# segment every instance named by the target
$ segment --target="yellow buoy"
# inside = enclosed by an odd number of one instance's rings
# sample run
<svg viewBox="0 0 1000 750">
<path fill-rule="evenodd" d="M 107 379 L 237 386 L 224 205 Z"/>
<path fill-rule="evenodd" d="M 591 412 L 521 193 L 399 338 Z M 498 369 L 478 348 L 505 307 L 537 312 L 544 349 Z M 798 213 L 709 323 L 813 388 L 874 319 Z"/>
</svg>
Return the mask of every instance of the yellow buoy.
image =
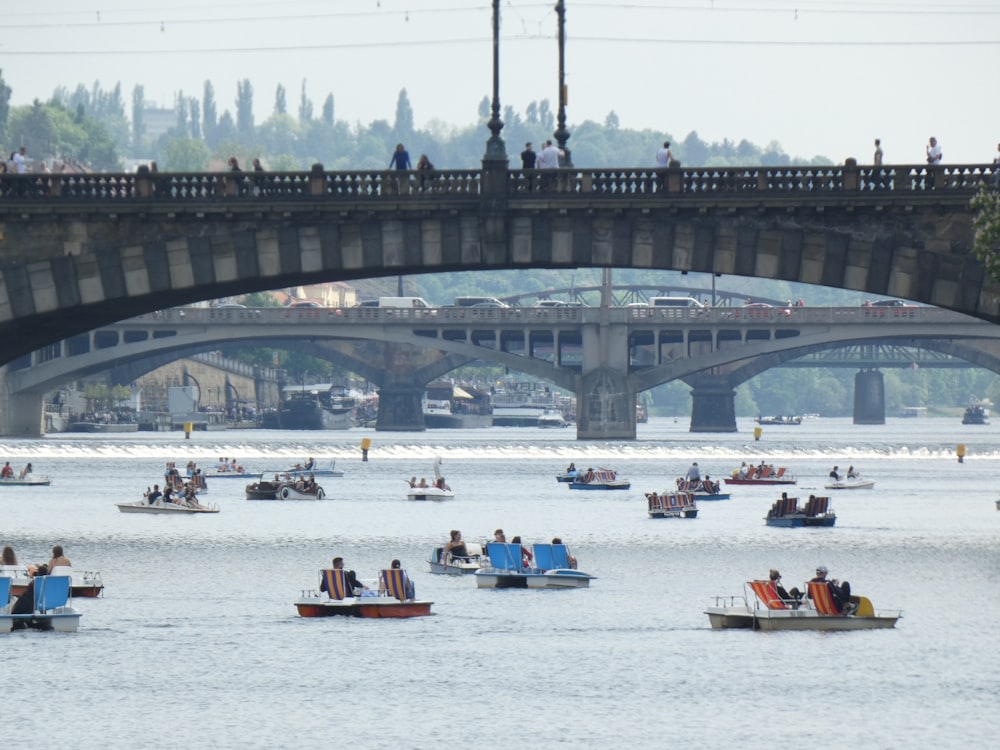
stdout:
<svg viewBox="0 0 1000 750">
<path fill-rule="evenodd" d="M 957 457 L 959 463 L 963 463 L 966 455 L 966 444 L 958 444 L 956 450 Z"/>
<path fill-rule="evenodd" d="M 755 441 L 759 441 L 761 437 L 762 433 L 762 428 L 758 426 L 754 428 L 753 433 Z"/>
<path fill-rule="evenodd" d="M 368 461 L 368 452 L 370 448 L 371 444 L 371 438 L 363 438 L 361 442 L 362 458 L 363 463 Z"/>
</svg>

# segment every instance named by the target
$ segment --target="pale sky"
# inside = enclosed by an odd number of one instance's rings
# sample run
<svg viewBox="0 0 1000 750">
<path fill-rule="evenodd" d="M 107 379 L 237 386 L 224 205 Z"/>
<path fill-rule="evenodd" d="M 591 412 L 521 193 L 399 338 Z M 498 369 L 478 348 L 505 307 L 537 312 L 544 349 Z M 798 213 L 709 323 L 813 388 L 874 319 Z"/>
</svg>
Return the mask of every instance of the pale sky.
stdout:
<svg viewBox="0 0 1000 750">
<path fill-rule="evenodd" d="M 922 163 L 930 135 L 941 143 L 945 163 L 985 163 L 995 158 L 1000 137 L 1000 0 L 941 3 L 916 0 L 631 0 L 626 4 L 592 0 L 565 0 L 567 109 L 568 126 L 589 119 L 601 122 L 615 110 L 623 127 L 669 132 L 678 142 L 694 129 L 705 141 L 748 139 L 761 146 L 776 140 L 791 157 L 827 156 L 839 164 L 848 155 L 870 164 L 874 138 L 881 137 L 887 163 Z M 237 81 L 247 78 L 253 83 L 257 124 L 272 113 L 277 84 L 286 86 L 289 113 L 296 114 L 303 78 L 317 114 L 328 93 L 334 94 L 336 119 L 354 123 L 393 118 L 399 89 L 406 88 L 418 128 L 434 120 L 461 127 L 475 122 L 480 99 L 492 95 L 491 0 L 207 0 L 200 2 L 145 0 L 6 0 L 0 13 L 0 66 L 17 105 L 49 97 L 55 87 L 100 84 L 107 90 L 119 81 L 128 106 L 134 85 L 143 84 L 147 99 L 169 107 L 178 91 L 201 99 L 204 80 L 212 80 L 219 110 L 234 110 Z M 523 113 L 529 101 L 547 99 L 557 108 L 558 58 L 556 0 L 501 0 L 500 102 Z M 650 143 L 650 165 L 658 143 Z"/>
</svg>

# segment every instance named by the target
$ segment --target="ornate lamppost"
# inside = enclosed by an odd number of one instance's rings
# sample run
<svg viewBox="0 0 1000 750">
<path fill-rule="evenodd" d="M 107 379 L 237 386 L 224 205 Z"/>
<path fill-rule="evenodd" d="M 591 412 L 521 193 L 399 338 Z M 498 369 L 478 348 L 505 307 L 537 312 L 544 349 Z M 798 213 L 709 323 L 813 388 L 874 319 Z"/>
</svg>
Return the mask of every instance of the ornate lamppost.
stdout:
<svg viewBox="0 0 1000 750">
<path fill-rule="evenodd" d="M 557 129 L 553 134 L 557 141 L 558 147 L 563 154 L 560 158 L 560 167 L 572 167 L 571 152 L 565 147 L 570 135 L 566 128 L 566 113 L 565 113 L 567 94 L 565 83 L 565 5 L 564 0 L 558 0 L 555 9 L 558 19 L 558 44 L 559 54 L 558 69 L 559 103 L 557 119 Z"/>
<path fill-rule="evenodd" d="M 505 149 L 505 145 L 500 133 L 504 125 L 500 117 L 499 84 L 499 0 L 493 0 L 492 5 L 493 81 L 493 91 L 491 117 L 487 124 L 492 136 L 487 141 L 486 152 L 483 159 L 484 162 L 507 162 L 508 158 Z"/>
</svg>

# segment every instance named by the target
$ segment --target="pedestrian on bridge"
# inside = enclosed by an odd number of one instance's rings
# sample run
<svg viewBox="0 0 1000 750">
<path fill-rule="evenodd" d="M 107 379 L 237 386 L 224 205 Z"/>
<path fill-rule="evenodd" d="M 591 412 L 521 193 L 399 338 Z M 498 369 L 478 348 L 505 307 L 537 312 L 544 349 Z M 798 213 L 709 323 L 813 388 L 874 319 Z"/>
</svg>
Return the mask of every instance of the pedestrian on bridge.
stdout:
<svg viewBox="0 0 1000 750">
<path fill-rule="evenodd" d="M 928 146 L 926 147 L 927 163 L 932 166 L 939 166 L 943 157 L 941 148 L 935 137 L 930 137 Z"/>
</svg>

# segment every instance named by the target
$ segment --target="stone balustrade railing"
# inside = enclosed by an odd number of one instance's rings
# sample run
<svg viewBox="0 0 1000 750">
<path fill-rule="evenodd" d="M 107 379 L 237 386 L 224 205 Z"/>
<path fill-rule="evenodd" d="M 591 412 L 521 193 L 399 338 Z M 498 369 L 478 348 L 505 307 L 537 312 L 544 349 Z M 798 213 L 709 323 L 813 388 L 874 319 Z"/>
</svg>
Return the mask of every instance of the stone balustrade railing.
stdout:
<svg viewBox="0 0 1000 750">
<path fill-rule="evenodd" d="M 310 172 L 151 173 L 146 169 L 127 174 L 97 173 L 68 173 L 9 175 L 0 176 L 0 213 L 5 207 L 40 201 L 204 203 L 214 201 L 269 202 L 319 200 L 422 200 L 438 198 L 477 198 L 484 193 L 483 170 L 367 171 L 328 172 L 316 167 Z M 513 200 L 547 194 L 573 194 L 597 197 L 660 198 L 804 195 L 915 193 L 971 193 L 984 184 L 995 188 L 1000 182 L 1000 174 L 994 164 L 929 167 L 925 165 L 805 167 L 758 167 L 639 169 L 629 168 L 533 170 L 507 170 L 506 197 Z"/>
</svg>

